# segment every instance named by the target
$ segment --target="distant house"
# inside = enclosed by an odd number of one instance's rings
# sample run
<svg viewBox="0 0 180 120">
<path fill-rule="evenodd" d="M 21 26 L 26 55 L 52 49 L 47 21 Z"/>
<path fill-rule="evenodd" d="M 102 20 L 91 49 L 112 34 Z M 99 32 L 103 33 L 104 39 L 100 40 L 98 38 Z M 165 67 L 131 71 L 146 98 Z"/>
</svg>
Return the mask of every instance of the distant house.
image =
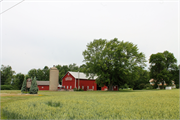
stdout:
<svg viewBox="0 0 180 120">
<path fill-rule="evenodd" d="M 149 81 L 151 85 L 154 85 L 156 80 L 152 79 L 149 80 Z M 172 82 L 172 86 L 170 87 L 175 88 L 176 88 L 175 82 L 173 80 Z M 159 82 L 158 84 L 158 88 L 157 89 L 161 88 L 159 87 L 162 86 L 162 82 Z M 164 80 L 164 85 L 167 86 L 168 84 L 167 85 L 165 81 Z"/>
</svg>

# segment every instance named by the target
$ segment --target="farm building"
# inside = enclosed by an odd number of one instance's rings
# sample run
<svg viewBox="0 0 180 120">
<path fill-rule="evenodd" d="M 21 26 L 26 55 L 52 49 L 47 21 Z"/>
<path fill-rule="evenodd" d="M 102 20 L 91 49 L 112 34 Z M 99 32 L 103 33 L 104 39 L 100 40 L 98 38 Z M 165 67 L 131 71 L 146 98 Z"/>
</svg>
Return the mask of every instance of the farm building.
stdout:
<svg viewBox="0 0 180 120">
<path fill-rule="evenodd" d="M 49 81 L 37 81 L 38 89 L 41 90 L 49 90 Z"/>
<path fill-rule="evenodd" d="M 63 78 L 62 79 L 62 85 L 65 89 L 70 90 L 74 88 L 76 88 L 80 89 L 80 88 L 86 91 L 89 90 L 107 90 L 108 88 L 107 86 L 99 87 L 95 82 L 95 78 L 96 80 L 97 76 L 94 77 L 94 79 L 90 79 L 87 77 L 85 76 L 87 75 L 81 72 L 69 72 L 71 71 L 67 72 Z M 116 91 L 118 90 L 118 86 L 113 86 L 113 90 Z"/>
<path fill-rule="evenodd" d="M 37 83 L 38 89 L 41 90 L 49 90 L 49 87 L 50 81 L 36 81 Z M 58 85 L 57 88 L 58 89 L 62 86 L 60 85 Z M 27 80 L 31 80 L 29 77 Z M 28 88 L 30 88 L 31 85 L 30 84 Z"/>
</svg>

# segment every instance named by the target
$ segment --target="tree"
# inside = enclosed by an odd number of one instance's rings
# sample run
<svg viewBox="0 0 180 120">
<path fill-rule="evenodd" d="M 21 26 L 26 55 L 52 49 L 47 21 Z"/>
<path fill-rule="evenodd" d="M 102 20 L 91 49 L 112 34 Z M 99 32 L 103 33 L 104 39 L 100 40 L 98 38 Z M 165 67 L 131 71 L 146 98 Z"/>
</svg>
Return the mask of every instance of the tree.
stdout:
<svg viewBox="0 0 180 120">
<path fill-rule="evenodd" d="M 24 79 L 21 89 L 21 91 L 22 93 L 26 91 L 26 84 L 27 80 L 26 82 L 26 77 L 25 75 Z"/>
<path fill-rule="evenodd" d="M 31 88 L 30 86 L 30 92 L 29 90 L 30 94 L 37 94 L 38 92 L 38 88 L 36 80 L 36 78 L 35 76 L 33 80 L 32 78 Z"/>
<path fill-rule="evenodd" d="M 173 78 L 173 76 L 171 72 L 175 70 L 176 70 L 177 66 L 176 63 L 177 61 L 173 54 L 174 53 L 167 52 L 169 51 L 165 51 L 162 53 L 152 54 L 150 57 L 149 61 L 150 65 L 150 77 L 154 79 L 156 83 L 154 84 L 162 83 L 162 89 L 164 89 L 164 82 L 165 82 L 169 85 L 171 85 Z"/>
<path fill-rule="evenodd" d="M 83 53 L 85 65 L 86 66 L 85 73 L 92 78 L 96 75 L 99 77 L 96 79 L 96 83 L 100 86 L 104 86 L 104 85 L 108 86 L 108 90 L 112 90 L 112 86 L 115 85 L 124 85 L 125 83 L 129 83 L 137 79 L 137 73 L 135 74 L 132 72 L 138 67 L 142 67 L 142 69 L 145 65 L 145 55 L 142 53 L 138 52 L 138 50 L 137 46 L 132 43 L 128 42 L 120 41 L 119 42 L 117 38 L 113 38 L 115 39 L 108 41 L 104 39 L 95 40 L 87 45 L 87 48 Z"/>
<path fill-rule="evenodd" d="M 8 65 L 8 66 L 1 65 L 1 70 L 0 68 L 1 76 L 1 85 L 10 85 L 12 81 L 13 77 L 13 76 L 15 73 L 16 72 L 12 70 L 11 66 Z"/>
<path fill-rule="evenodd" d="M 143 69 L 139 67 L 135 72 L 137 72 L 138 78 L 137 76 L 137 80 L 134 82 L 134 86 L 133 89 L 145 89 L 146 85 L 149 84 L 150 77 L 149 76 L 149 71 Z"/>
<path fill-rule="evenodd" d="M 22 84 L 24 80 L 24 74 L 19 73 L 15 75 L 14 75 L 13 79 L 12 84 L 14 88 L 15 89 L 16 89 L 20 90 L 22 86 Z"/>
<path fill-rule="evenodd" d="M 37 77 L 37 70 L 36 69 L 32 69 L 28 72 L 28 76 L 31 78 L 32 77 L 34 77 L 32 78 Z"/>
<path fill-rule="evenodd" d="M 44 75 L 43 78 L 43 80 L 48 81 L 49 79 L 49 74 L 50 68 L 49 70 L 48 66 L 45 66 L 42 70 Z"/>
</svg>

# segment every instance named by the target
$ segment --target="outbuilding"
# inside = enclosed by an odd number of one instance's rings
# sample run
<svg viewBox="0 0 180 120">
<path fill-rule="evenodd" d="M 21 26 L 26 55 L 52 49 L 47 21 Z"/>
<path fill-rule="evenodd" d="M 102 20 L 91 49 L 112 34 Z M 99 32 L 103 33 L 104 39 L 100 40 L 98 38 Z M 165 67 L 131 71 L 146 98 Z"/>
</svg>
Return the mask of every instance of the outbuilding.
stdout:
<svg viewBox="0 0 180 120">
<path fill-rule="evenodd" d="M 38 89 L 41 90 L 49 90 L 49 83 L 51 82 L 47 81 L 37 81 Z"/>
<path fill-rule="evenodd" d="M 95 79 L 96 81 L 97 76 L 94 76 L 94 79 L 90 79 L 86 76 L 87 75 L 81 72 L 73 72 L 69 71 L 69 73 L 68 71 L 62 79 L 62 85 L 65 89 L 70 90 L 75 88 L 78 89 L 76 88 L 80 89 L 80 88 L 84 90 L 84 91 L 91 90 L 106 90 L 109 88 L 106 86 L 100 87 L 96 84 Z M 113 86 L 113 90 L 117 90 L 117 86 Z"/>
</svg>

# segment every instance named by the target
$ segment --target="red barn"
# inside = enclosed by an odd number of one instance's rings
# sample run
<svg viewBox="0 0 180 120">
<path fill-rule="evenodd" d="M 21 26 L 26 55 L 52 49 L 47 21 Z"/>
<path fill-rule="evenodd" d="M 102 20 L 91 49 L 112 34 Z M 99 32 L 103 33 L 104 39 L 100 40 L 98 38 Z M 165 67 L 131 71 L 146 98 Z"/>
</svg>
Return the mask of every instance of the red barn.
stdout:
<svg viewBox="0 0 180 120">
<path fill-rule="evenodd" d="M 67 72 L 63 78 L 62 79 L 62 85 L 64 88 L 69 90 L 70 89 L 76 88 L 80 89 L 80 88 L 86 91 L 89 90 L 107 90 L 108 88 L 107 86 L 101 87 L 99 87 L 95 82 L 95 78 L 96 80 L 97 76 L 94 77 L 94 79 L 88 79 L 88 77 L 86 77 L 86 74 L 79 72 L 69 72 L 71 71 Z M 113 89 L 113 90 L 117 90 L 114 86 Z"/>
<path fill-rule="evenodd" d="M 49 81 L 37 81 L 38 89 L 41 90 L 49 90 Z"/>
</svg>

